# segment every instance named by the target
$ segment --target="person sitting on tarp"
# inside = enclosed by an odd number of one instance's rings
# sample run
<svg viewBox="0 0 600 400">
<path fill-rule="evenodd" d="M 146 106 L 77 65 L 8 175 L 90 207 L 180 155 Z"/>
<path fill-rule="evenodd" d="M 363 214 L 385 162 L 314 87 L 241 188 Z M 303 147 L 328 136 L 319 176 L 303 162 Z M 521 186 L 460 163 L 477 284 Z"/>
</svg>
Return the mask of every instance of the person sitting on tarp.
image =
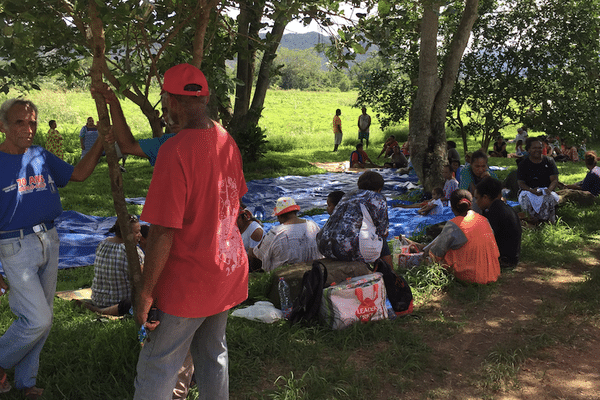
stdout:
<svg viewBox="0 0 600 400">
<path fill-rule="evenodd" d="M 128 271 L 128 260 L 120 226 L 117 220 L 109 232 L 116 235 L 103 240 L 98 246 L 96 250 L 94 265 L 94 277 L 92 283 L 91 305 L 83 304 L 94 312 L 111 315 L 124 315 L 128 313 L 131 307 L 131 288 Z M 138 218 L 130 214 L 129 219 L 131 231 L 134 236 L 134 242 L 138 244 L 142 237 L 141 228 Z M 144 254 L 141 248 L 137 247 L 140 265 L 144 263 Z"/>
<path fill-rule="evenodd" d="M 297 214 L 300 208 L 291 197 L 280 197 L 277 201 L 273 214 L 278 220 L 280 224 L 271 228 L 265 236 L 260 244 L 250 251 L 252 255 L 262 260 L 262 269 L 266 272 L 272 271 L 282 265 L 303 262 L 310 262 L 324 257 L 318 252 L 316 241 L 316 236 L 319 231 L 319 227 L 315 222 L 299 218 Z"/>
<path fill-rule="evenodd" d="M 435 261 L 439 262 L 458 279 L 467 282 L 484 284 L 496 281 L 500 275 L 499 252 L 492 229 L 487 219 L 471 209 L 473 199 L 470 191 L 459 189 L 452 193 L 450 202 L 452 210 L 456 217 L 446 223 L 441 233 L 429 244 L 425 245 L 410 241 Z"/>
<path fill-rule="evenodd" d="M 384 167 L 389 168 L 406 168 L 408 165 L 408 161 L 398 145 L 397 145 L 393 148 L 393 152 L 391 156 L 391 161 L 384 164 Z"/>
<path fill-rule="evenodd" d="M 341 200 L 317 236 L 317 242 L 319 250 L 324 256 L 344 261 L 355 261 L 372 262 L 381 257 L 392 266 L 392 260 L 386 240 L 389 226 L 386 197 L 380 193 L 384 185 L 384 179 L 380 174 L 374 171 L 366 171 L 358 178 L 358 190 L 347 193 Z"/>
<path fill-rule="evenodd" d="M 373 163 L 366 152 L 363 149 L 363 144 L 359 142 L 356 146 L 356 150 L 351 153 L 350 162 L 351 168 L 358 168 L 375 167 L 379 167 Z"/>
<path fill-rule="evenodd" d="M 249 266 L 250 272 L 259 271 L 262 267 L 262 262 L 257 258 L 253 256 L 250 250 L 256 247 L 260 243 L 264 236 L 264 231 L 259 220 L 253 216 L 251 212 L 246 208 L 245 204 L 240 201 L 240 211 L 236 222 L 241 234 L 245 249 L 249 258 Z"/>
</svg>

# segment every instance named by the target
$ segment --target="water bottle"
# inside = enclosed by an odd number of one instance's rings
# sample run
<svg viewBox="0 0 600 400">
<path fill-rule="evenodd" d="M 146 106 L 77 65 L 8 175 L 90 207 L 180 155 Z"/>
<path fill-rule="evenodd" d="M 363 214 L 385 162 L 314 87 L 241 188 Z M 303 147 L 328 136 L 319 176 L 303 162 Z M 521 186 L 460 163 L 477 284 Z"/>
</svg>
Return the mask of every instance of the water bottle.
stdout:
<svg viewBox="0 0 600 400">
<path fill-rule="evenodd" d="M 288 319 L 291 313 L 292 305 L 289 285 L 286 282 L 283 277 L 279 277 L 278 290 L 280 299 L 281 309 L 285 318 Z"/>
<path fill-rule="evenodd" d="M 260 206 L 255 207 L 254 212 L 254 217 L 259 220 L 262 221 L 264 220 L 264 215 L 265 211 L 263 207 L 259 205 Z"/>
</svg>

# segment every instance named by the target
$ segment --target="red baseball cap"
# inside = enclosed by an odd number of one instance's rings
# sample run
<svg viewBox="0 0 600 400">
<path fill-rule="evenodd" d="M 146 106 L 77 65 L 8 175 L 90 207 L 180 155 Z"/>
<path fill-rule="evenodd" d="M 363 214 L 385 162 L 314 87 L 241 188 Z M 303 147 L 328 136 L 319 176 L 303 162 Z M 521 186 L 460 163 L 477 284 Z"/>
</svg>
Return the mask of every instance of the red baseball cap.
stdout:
<svg viewBox="0 0 600 400">
<path fill-rule="evenodd" d="M 162 87 L 162 91 L 177 95 L 196 96 L 208 96 L 209 94 L 208 84 L 204 75 L 199 69 L 189 64 L 185 63 L 174 66 L 164 73 L 164 82 Z M 188 90 L 184 90 L 185 86 L 192 84 L 200 86 L 200 90 L 196 90 L 192 91 Z"/>
</svg>

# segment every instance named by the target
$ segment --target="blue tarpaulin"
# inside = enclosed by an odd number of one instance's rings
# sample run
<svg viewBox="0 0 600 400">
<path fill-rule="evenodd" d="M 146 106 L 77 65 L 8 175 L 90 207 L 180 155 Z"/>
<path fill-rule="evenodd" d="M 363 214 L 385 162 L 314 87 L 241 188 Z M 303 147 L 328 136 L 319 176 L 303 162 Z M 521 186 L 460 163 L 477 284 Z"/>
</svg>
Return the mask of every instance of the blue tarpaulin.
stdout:
<svg viewBox="0 0 600 400">
<path fill-rule="evenodd" d="M 269 219 L 278 197 L 287 196 L 294 198 L 303 211 L 315 208 L 325 208 L 327 195 L 334 190 L 352 191 L 357 188 L 356 184 L 360 174 L 352 173 L 327 173 L 307 177 L 293 176 L 265 179 L 247 182 L 248 192 L 242 199 L 252 212 L 259 206 L 264 210 L 264 219 Z M 65 211 L 55 221 L 60 241 L 59 269 L 94 264 L 95 250 L 99 243 L 110 235 L 108 231 L 116 221 L 116 217 L 101 217 L 91 216 L 72 211 Z M 390 228 L 389 239 L 402 234 L 409 236 L 419 232 L 427 226 L 452 219 L 453 213 L 449 207 L 445 207 L 438 215 L 428 216 L 419 216 L 416 209 L 390 208 L 388 210 Z M 377 170 L 384 176 L 385 184 L 383 192 L 387 197 L 389 207 L 400 201 L 390 199 L 416 187 L 417 177 L 413 175 L 399 175 L 393 170 L 387 170 Z M 324 214 L 302 217 L 315 221 L 320 228 L 328 220 L 328 214 Z M 272 219 L 264 223 L 264 228 L 267 232 L 276 222 Z M 144 204 L 145 198 L 127 199 L 134 204 Z"/>
</svg>

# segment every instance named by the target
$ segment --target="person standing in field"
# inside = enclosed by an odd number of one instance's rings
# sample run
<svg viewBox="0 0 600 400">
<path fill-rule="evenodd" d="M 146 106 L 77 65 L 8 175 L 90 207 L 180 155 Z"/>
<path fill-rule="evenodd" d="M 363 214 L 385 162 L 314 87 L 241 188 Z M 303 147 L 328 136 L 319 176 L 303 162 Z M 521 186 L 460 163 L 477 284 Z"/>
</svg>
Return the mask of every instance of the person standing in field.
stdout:
<svg viewBox="0 0 600 400">
<path fill-rule="evenodd" d="M 136 304 L 135 320 L 149 331 L 148 338 L 139 355 L 134 399 L 170 400 L 178 372 L 189 350 L 194 362 L 200 398 L 219 400 L 229 398 L 228 354 L 226 336 L 228 310 L 244 301 L 248 295 L 248 260 L 236 221 L 239 214 L 240 198 L 248 191 L 242 169 L 241 154 L 234 140 L 221 125 L 209 118 L 207 110 L 209 91 L 206 79 L 200 70 L 189 64 L 181 64 L 169 69 L 164 76 L 163 91 L 167 93 L 168 115 L 181 126 L 180 132 L 161 145 L 141 219 L 151 223 L 141 287 Z M 154 304 L 158 310 L 157 321 L 147 321 L 148 312 Z"/>
<path fill-rule="evenodd" d="M 33 102 L 23 99 L 9 99 L 0 106 L 0 131 L 6 135 L 0 146 L 0 185 L 3 189 L 0 193 L 0 261 L 10 285 L 0 276 L 0 295 L 8 291 L 9 306 L 16 318 L 0 338 L 0 393 L 8 392 L 11 388 L 5 369 L 14 368 L 14 385 L 29 399 L 36 399 L 42 396 L 43 390 L 35 386 L 39 367 L 39 357 L 52 325 L 54 296 L 56 288 L 59 256 L 59 238 L 53 221 L 63 213 L 58 188 L 66 186 L 70 181 L 82 182 L 91 175 L 102 153 L 102 144 L 99 139 L 89 147 L 86 155 L 75 167 L 63 161 L 42 147 L 32 145 L 37 129 L 38 110 Z"/>
<path fill-rule="evenodd" d="M 342 141 L 343 134 L 342 129 L 341 118 L 340 120 L 341 111 L 340 109 L 336 109 L 336 114 L 333 119 L 333 123 L 334 143 L 334 150 L 332 151 L 337 152 L 338 148 Z"/>
<path fill-rule="evenodd" d="M 49 126 L 50 128 L 48 132 L 48 136 L 46 142 L 46 149 L 57 156 L 62 160 L 64 160 L 63 138 L 57 129 L 57 124 L 55 120 L 49 120 Z"/>
<path fill-rule="evenodd" d="M 358 119 L 358 127 L 359 131 L 358 134 L 358 138 L 362 144 L 364 139 L 366 142 L 366 148 L 368 148 L 369 144 L 370 127 L 371 123 L 371 117 L 367 113 L 367 109 L 363 105 L 362 109 L 362 113 Z"/>
<path fill-rule="evenodd" d="M 85 125 L 81 128 L 79 136 L 80 137 L 81 155 L 82 159 L 90 149 L 95 142 L 98 136 L 98 130 L 96 124 L 95 126 L 94 118 L 90 116 L 87 120 Z"/>
</svg>

